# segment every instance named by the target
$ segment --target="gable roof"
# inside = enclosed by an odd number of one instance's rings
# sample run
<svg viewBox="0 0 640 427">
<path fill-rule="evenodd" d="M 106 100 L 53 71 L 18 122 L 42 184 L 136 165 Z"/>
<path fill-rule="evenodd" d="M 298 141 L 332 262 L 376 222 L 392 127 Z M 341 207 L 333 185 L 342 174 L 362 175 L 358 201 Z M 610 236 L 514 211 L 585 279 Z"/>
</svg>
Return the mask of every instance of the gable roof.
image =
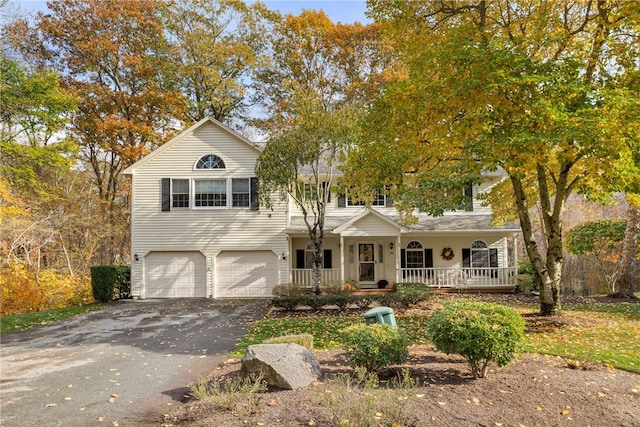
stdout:
<svg viewBox="0 0 640 427">
<path fill-rule="evenodd" d="M 333 230 L 333 233 L 339 234 L 351 227 L 356 223 L 368 216 L 373 216 L 379 221 L 396 229 L 400 232 L 403 228 L 401 226 L 390 218 L 380 213 L 373 209 L 367 209 L 358 215 L 352 218 L 346 222 L 340 225 Z"/>
<path fill-rule="evenodd" d="M 211 117 L 206 117 L 179 133 L 179 134 L 138 161 L 124 170 L 123 174 L 133 174 L 137 168 L 141 167 L 150 160 L 158 156 L 168 149 L 196 131 L 207 123 L 211 123 L 252 148 L 259 152 L 262 151 L 260 147 L 232 129 Z"/>
</svg>

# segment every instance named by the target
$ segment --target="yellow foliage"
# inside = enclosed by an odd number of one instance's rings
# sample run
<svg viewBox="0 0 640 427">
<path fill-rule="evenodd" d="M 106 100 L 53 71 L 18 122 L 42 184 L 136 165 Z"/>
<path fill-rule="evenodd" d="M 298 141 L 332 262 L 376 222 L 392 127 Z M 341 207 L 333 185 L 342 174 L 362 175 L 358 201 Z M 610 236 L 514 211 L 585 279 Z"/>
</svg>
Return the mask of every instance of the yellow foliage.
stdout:
<svg viewBox="0 0 640 427">
<path fill-rule="evenodd" d="M 23 264 L 14 264 L 2 270 L 0 277 L 0 316 L 47 310 L 75 305 L 87 304 L 93 302 L 90 280 L 89 276 L 72 276 L 58 273 L 52 270 L 41 270 L 36 278 L 35 272 L 28 270 Z"/>
</svg>

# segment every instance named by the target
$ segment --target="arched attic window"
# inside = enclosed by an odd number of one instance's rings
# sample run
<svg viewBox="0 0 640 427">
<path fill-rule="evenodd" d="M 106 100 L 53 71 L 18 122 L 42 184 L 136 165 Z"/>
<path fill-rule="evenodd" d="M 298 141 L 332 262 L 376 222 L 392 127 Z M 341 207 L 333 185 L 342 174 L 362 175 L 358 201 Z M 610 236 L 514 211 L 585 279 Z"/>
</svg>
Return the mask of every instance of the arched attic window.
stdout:
<svg viewBox="0 0 640 427">
<path fill-rule="evenodd" d="M 195 168 L 197 170 L 223 169 L 227 168 L 226 167 L 224 161 L 218 156 L 214 154 L 208 154 L 201 157 L 197 162 Z"/>
</svg>

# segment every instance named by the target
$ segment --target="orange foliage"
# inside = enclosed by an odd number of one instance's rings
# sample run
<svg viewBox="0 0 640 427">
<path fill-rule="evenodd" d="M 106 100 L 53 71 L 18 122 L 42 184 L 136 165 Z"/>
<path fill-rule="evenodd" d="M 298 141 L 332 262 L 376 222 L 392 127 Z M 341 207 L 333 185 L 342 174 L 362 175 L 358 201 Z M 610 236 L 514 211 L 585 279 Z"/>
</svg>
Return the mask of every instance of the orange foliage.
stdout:
<svg viewBox="0 0 640 427">
<path fill-rule="evenodd" d="M 40 311 L 76 305 L 87 304 L 93 302 L 90 278 L 86 276 L 72 276 L 58 273 L 52 270 L 40 270 L 37 279 L 34 272 L 29 270 L 22 264 L 13 264 L 3 270 L 0 276 L 0 316 Z"/>
</svg>

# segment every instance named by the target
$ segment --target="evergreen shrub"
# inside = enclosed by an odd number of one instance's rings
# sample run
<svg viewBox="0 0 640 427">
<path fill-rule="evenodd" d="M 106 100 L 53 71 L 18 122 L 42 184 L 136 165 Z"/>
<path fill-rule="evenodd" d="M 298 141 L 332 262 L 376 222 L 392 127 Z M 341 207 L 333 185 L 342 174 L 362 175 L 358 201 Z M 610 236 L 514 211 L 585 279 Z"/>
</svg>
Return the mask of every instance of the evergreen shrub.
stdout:
<svg viewBox="0 0 640 427">
<path fill-rule="evenodd" d="M 370 372 L 378 373 L 382 371 L 392 364 L 396 364 L 404 362 L 408 355 L 408 338 L 407 334 L 390 325 L 378 323 L 368 326 L 365 324 L 354 325 L 343 330 L 342 337 L 342 343 L 350 362 L 351 366 L 355 368 L 363 368 Z"/>
<path fill-rule="evenodd" d="M 523 346 L 525 338 L 524 334 L 525 322 L 518 312 L 511 308 L 492 303 L 482 303 L 468 300 L 464 301 L 445 302 L 443 308 L 435 310 L 427 325 L 427 336 L 437 349 L 444 352 L 460 354 L 466 358 L 470 366 L 474 377 L 481 378 L 487 375 L 489 362 L 495 363 L 500 367 L 505 366 L 512 361 Z"/>
</svg>

